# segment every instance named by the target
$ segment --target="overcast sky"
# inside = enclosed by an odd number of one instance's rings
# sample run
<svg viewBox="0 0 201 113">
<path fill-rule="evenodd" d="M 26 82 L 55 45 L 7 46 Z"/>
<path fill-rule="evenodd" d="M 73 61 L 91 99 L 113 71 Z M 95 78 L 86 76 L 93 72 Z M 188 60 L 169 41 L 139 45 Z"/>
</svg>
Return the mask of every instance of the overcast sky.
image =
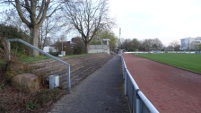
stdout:
<svg viewBox="0 0 201 113">
<path fill-rule="evenodd" d="M 111 17 L 115 17 L 116 19 L 117 27 L 113 29 L 113 30 L 117 37 L 119 34 L 119 28 L 121 28 L 121 38 L 125 38 L 123 39 L 129 38 L 131 39 L 136 38 L 140 40 L 151 38 L 158 38 L 164 43 L 162 44 L 168 45 L 171 41 L 176 40 L 180 41 L 181 38 L 194 37 L 201 37 L 201 0 L 109 0 L 110 10 Z M 1 10 L 2 5 L 0 9 Z"/>
<path fill-rule="evenodd" d="M 123 39 L 129 38 L 131 39 L 136 38 L 140 40 L 141 40 L 149 38 L 158 38 L 164 43 L 162 44 L 168 45 L 171 41 L 176 40 L 180 41 L 181 38 L 194 37 L 196 37 L 201 36 L 201 0 L 109 0 L 110 6 L 110 10 L 111 16 L 116 18 L 117 26 L 117 27 L 113 29 L 113 30 L 118 37 L 119 33 L 119 28 L 121 28 L 121 38 L 125 38 Z"/>
</svg>

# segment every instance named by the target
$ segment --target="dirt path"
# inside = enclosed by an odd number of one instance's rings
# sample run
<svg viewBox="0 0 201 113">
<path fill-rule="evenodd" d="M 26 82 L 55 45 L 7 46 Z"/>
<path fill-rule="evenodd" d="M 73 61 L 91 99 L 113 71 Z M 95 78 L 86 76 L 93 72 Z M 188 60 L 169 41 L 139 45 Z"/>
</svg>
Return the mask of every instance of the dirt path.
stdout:
<svg viewBox="0 0 201 113">
<path fill-rule="evenodd" d="M 159 111 L 161 113 L 201 113 L 201 75 L 193 73 L 173 67 L 162 64 L 142 58 L 135 56 L 131 54 L 123 54 L 124 58 L 128 68 L 130 72 L 133 76 L 138 85 L 143 92 Z"/>
</svg>

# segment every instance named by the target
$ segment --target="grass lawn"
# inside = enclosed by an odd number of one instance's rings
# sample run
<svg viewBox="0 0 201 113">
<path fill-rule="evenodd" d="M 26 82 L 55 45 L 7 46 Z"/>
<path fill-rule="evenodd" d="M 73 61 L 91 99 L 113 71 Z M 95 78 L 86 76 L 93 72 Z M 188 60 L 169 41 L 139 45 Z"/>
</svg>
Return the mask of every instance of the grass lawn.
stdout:
<svg viewBox="0 0 201 113">
<path fill-rule="evenodd" d="M 36 57 L 26 56 L 20 56 L 19 59 L 20 61 L 25 62 L 32 62 L 42 60 L 48 59 L 49 57 L 41 55 Z"/>
<path fill-rule="evenodd" d="M 152 60 L 166 64 L 181 68 L 187 70 L 194 72 L 199 73 L 201 74 L 201 54 L 176 54 L 164 53 L 162 54 L 139 54 L 137 55 L 151 60 Z"/>
<path fill-rule="evenodd" d="M 31 62 L 43 60 L 51 58 L 50 57 L 42 55 L 35 57 L 27 56 L 23 55 L 25 56 L 20 56 L 19 59 L 20 61 L 25 62 Z M 86 55 L 88 54 L 80 54 L 78 55 L 68 55 L 63 57 L 77 57 Z M 1 64 L 1 59 L 0 62 Z M 57 55 L 56 57 L 58 57 Z"/>
</svg>

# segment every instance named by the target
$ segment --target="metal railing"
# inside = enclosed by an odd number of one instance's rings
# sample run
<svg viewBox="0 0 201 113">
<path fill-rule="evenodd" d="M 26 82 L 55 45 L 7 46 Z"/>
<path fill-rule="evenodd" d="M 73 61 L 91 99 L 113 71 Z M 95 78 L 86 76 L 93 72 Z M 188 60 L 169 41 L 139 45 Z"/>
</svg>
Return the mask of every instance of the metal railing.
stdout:
<svg viewBox="0 0 201 113">
<path fill-rule="evenodd" d="M 50 54 L 45 52 L 38 48 L 37 48 L 34 46 L 20 39 L 7 39 L 6 42 L 7 42 L 8 50 L 8 56 L 9 62 L 11 60 L 10 53 L 11 49 L 10 48 L 10 42 L 16 41 L 21 43 L 31 48 L 32 49 L 33 49 L 51 58 L 57 61 L 58 62 L 62 63 L 63 65 L 67 66 L 67 74 L 66 72 L 67 78 L 67 82 L 68 80 L 67 86 L 69 93 L 71 88 L 70 72 L 70 64 L 69 64 L 66 62 L 54 56 L 50 55 Z"/>
<path fill-rule="evenodd" d="M 124 88 L 124 92 L 125 96 L 127 96 L 131 113 L 159 113 L 159 112 L 153 105 L 146 97 L 143 93 L 139 88 L 137 84 L 127 68 L 126 64 L 122 55 L 121 54 L 122 66 L 123 74 L 124 84 L 125 82 Z"/>
</svg>

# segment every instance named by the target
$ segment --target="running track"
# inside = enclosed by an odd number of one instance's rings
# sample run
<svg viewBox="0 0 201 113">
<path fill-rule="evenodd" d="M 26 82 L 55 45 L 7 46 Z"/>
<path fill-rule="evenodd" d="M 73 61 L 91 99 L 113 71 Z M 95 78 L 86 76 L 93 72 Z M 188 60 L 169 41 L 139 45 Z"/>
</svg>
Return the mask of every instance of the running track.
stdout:
<svg viewBox="0 0 201 113">
<path fill-rule="evenodd" d="M 134 78 L 138 85 L 141 90 L 145 95 L 152 103 L 160 113 L 201 113 L 201 75 L 190 72 L 177 68 L 169 66 L 149 60 L 130 54 L 123 54 L 127 67 L 130 72 Z"/>
</svg>

